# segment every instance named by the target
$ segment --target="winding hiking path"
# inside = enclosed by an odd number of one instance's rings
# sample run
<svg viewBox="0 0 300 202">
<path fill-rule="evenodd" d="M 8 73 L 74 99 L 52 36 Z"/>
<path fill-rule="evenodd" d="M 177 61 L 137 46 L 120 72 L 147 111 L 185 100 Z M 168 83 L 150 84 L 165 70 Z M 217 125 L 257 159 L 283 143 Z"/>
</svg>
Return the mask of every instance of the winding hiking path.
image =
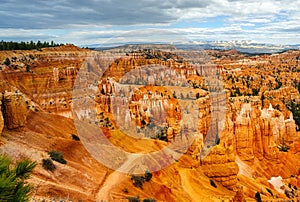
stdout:
<svg viewBox="0 0 300 202">
<path fill-rule="evenodd" d="M 113 200 L 113 198 L 111 198 L 111 190 L 125 179 L 124 177 L 125 173 L 119 172 L 122 171 L 129 171 L 134 168 L 135 165 L 134 162 L 136 160 L 141 156 L 133 154 L 129 156 L 127 161 L 123 162 L 125 163 L 117 170 L 119 170 L 121 171 L 115 171 L 109 175 L 108 176 L 96 195 L 96 200 L 99 201 L 103 201 L 108 202 Z M 128 174 L 130 173 L 128 172 L 127 172 Z"/>
</svg>

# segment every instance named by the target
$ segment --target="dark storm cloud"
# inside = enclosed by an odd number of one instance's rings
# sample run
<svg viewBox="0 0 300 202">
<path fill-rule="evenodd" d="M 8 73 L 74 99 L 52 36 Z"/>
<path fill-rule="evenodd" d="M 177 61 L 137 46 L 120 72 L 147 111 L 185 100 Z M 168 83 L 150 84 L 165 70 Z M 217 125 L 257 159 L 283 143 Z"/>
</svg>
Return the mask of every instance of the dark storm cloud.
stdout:
<svg viewBox="0 0 300 202">
<path fill-rule="evenodd" d="M 51 1 L 45 0 L 29 0 L 25 1 L 13 0 L 6 0 L 1 3 L 0 14 L 0 28 L 19 28 L 32 29 L 41 28 L 62 28 L 69 27 L 73 25 L 126 25 L 149 24 L 159 24 L 171 23 L 178 19 L 174 14 L 175 10 L 193 7 L 205 7 L 207 5 L 201 1 L 175 0 L 164 1 L 152 0 L 141 1 L 137 0 L 87 0 L 83 1 L 79 0 L 55 0 Z"/>
</svg>

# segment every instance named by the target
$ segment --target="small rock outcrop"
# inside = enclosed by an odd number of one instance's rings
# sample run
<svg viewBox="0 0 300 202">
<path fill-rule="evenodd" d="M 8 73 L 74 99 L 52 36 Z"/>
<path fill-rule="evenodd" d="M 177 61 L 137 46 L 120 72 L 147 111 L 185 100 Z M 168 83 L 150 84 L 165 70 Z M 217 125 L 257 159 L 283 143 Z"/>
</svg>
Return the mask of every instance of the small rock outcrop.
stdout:
<svg viewBox="0 0 300 202">
<path fill-rule="evenodd" d="M 237 190 L 236 194 L 232 201 L 235 202 L 246 202 L 243 190 L 242 186 L 241 188 L 240 186 Z"/>
<path fill-rule="evenodd" d="M 3 112 L 5 123 L 7 127 L 7 129 L 14 129 L 19 128 L 25 126 L 26 120 L 27 107 L 24 95 L 18 92 L 5 92 L 3 98 Z"/>
<path fill-rule="evenodd" d="M 211 151 L 208 156 L 205 157 L 202 161 L 202 169 L 205 175 L 213 179 L 218 182 L 220 182 L 223 186 L 228 188 L 230 189 L 234 189 L 237 183 L 238 166 L 235 162 L 235 156 L 233 152 L 233 148 L 232 147 L 224 148 L 226 147 L 220 145 L 216 145 Z"/>
</svg>

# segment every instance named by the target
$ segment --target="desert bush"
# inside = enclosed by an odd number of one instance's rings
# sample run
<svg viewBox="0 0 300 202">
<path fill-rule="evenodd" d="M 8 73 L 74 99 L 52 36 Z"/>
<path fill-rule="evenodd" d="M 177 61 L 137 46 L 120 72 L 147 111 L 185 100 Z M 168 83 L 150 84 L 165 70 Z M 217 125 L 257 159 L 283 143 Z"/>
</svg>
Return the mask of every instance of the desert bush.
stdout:
<svg viewBox="0 0 300 202">
<path fill-rule="evenodd" d="M 8 58 L 6 58 L 4 62 L 4 65 L 9 66 L 11 63 L 10 59 Z"/>
<path fill-rule="evenodd" d="M 31 53 L 29 56 L 30 59 L 34 60 L 35 58 Z"/>
<path fill-rule="evenodd" d="M 286 145 L 283 143 L 283 144 L 278 146 L 279 151 L 284 152 L 288 152 L 290 148 Z"/>
<path fill-rule="evenodd" d="M 56 170 L 56 167 L 53 162 L 50 158 L 46 159 L 43 159 L 42 162 L 42 167 L 46 170 L 53 172 Z"/>
<path fill-rule="evenodd" d="M 152 173 L 150 171 L 146 171 L 145 173 L 145 177 L 144 177 L 146 182 L 150 181 L 152 177 Z"/>
<path fill-rule="evenodd" d="M 30 66 L 28 65 L 26 65 L 26 72 L 30 72 Z"/>
<path fill-rule="evenodd" d="M 294 198 L 294 193 L 293 192 L 286 189 L 284 191 L 285 195 L 289 198 Z"/>
<path fill-rule="evenodd" d="M 131 179 L 133 182 L 134 186 L 138 187 L 142 189 L 143 189 L 143 184 L 145 181 L 148 182 L 152 179 L 152 173 L 149 171 L 145 171 L 145 172 L 144 176 L 138 175 L 131 175 Z"/>
<path fill-rule="evenodd" d="M 142 201 L 144 202 L 156 202 L 156 200 L 151 198 L 147 198 Z"/>
<path fill-rule="evenodd" d="M 63 154 L 61 151 L 50 151 L 48 154 L 50 155 L 51 159 L 58 162 L 62 164 L 66 164 L 68 162 L 64 159 Z"/>
<path fill-rule="evenodd" d="M 127 197 L 128 201 L 131 202 L 140 202 L 140 200 L 139 196 L 135 196 L 137 197 Z"/>
<path fill-rule="evenodd" d="M 164 127 L 160 130 L 159 130 L 153 138 L 154 139 L 158 139 L 163 141 L 168 142 L 167 133 L 168 127 Z"/>
<path fill-rule="evenodd" d="M 143 188 L 143 184 L 145 180 L 146 179 L 142 176 L 139 176 L 131 175 L 131 179 L 133 182 L 134 186 L 138 187 L 142 189 Z"/>
</svg>

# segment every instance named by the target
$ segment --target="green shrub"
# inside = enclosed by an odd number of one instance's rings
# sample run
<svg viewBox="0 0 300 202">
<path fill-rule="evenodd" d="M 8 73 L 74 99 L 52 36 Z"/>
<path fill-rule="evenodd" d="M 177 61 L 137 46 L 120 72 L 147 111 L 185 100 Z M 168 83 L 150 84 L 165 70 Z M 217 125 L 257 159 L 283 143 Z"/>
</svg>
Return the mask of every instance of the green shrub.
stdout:
<svg viewBox="0 0 300 202">
<path fill-rule="evenodd" d="M 286 145 L 284 144 L 278 146 L 279 151 L 284 152 L 288 152 L 290 148 Z"/>
<path fill-rule="evenodd" d="M 294 198 L 294 193 L 293 192 L 286 189 L 284 191 L 285 195 L 289 198 Z"/>
<path fill-rule="evenodd" d="M 145 173 L 145 177 L 144 177 L 146 182 L 150 181 L 152 177 L 152 173 L 150 171 L 146 171 Z"/>
<path fill-rule="evenodd" d="M 30 176 L 33 170 L 36 166 L 36 162 L 33 162 L 27 159 L 25 160 L 20 161 L 14 166 L 12 166 L 12 160 L 9 158 L 5 156 L 0 156 L 0 201 L 15 202 L 16 202 L 20 201 L 25 202 L 29 201 L 31 193 L 32 193 L 32 187 L 26 181 Z"/>
<path fill-rule="evenodd" d="M 48 154 L 50 155 L 51 159 L 58 162 L 62 164 L 66 164 L 68 162 L 64 159 L 63 154 L 61 151 L 50 151 Z"/>
<path fill-rule="evenodd" d="M 8 58 L 6 58 L 4 62 L 4 65 L 9 66 L 11 63 L 10 59 Z"/>
<path fill-rule="evenodd" d="M 142 176 L 139 176 L 131 175 L 131 179 L 133 182 L 134 186 L 138 187 L 142 189 L 143 188 L 143 184 L 145 180 L 146 179 Z"/>
<path fill-rule="evenodd" d="M 154 139 L 158 139 L 163 141 L 168 142 L 167 133 L 168 127 L 163 127 L 162 129 L 161 127 L 161 131 L 160 129 L 153 138 Z"/>
<path fill-rule="evenodd" d="M 151 198 L 147 198 L 142 201 L 144 202 L 156 202 L 156 200 Z"/>
<path fill-rule="evenodd" d="M 135 197 L 127 197 L 128 201 L 131 202 L 140 202 L 139 196 Z"/>
<path fill-rule="evenodd" d="M 28 65 L 26 65 L 26 72 L 30 72 L 30 66 Z"/>
<path fill-rule="evenodd" d="M 29 56 L 30 59 L 34 60 L 35 58 L 31 53 Z"/>
<path fill-rule="evenodd" d="M 145 171 L 145 172 L 144 176 L 138 175 L 131 175 L 131 179 L 133 182 L 134 186 L 138 187 L 142 189 L 143 189 L 143 184 L 145 181 L 148 182 L 152 179 L 152 173 L 149 171 Z"/>
<path fill-rule="evenodd" d="M 56 167 L 53 162 L 50 158 L 46 159 L 43 159 L 42 162 L 42 167 L 46 170 L 53 172 L 56 170 Z"/>
</svg>

